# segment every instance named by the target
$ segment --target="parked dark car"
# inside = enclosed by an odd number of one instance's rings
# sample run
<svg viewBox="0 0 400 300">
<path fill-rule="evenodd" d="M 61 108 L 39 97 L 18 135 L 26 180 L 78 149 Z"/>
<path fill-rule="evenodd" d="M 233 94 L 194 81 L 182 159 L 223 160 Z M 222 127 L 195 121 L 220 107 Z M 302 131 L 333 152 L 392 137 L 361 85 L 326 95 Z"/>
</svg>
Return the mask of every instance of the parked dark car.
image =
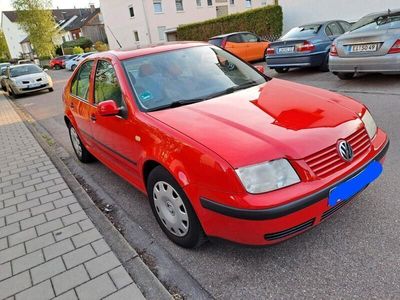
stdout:
<svg viewBox="0 0 400 300">
<path fill-rule="evenodd" d="M 271 43 L 266 53 L 266 61 L 269 68 L 273 69 L 279 73 L 287 72 L 290 68 L 305 67 L 319 67 L 321 71 L 329 71 L 329 51 L 333 40 L 350 29 L 351 24 L 342 20 L 333 20 L 329 21 L 312 23 L 305 25 L 299 26 L 292 29 L 286 34 L 276 41 Z"/>
</svg>

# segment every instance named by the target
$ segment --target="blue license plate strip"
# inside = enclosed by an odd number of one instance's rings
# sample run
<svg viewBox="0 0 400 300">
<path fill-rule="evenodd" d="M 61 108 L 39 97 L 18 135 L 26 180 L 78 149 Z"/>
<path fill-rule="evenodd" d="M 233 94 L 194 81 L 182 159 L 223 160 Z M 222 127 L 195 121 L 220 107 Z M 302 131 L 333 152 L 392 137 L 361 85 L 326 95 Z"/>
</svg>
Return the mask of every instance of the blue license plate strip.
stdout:
<svg viewBox="0 0 400 300">
<path fill-rule="evenodd" d="M 363 170 L 360 173 L 346 181 L 341 183 L 335 187 L 331 189 L 329 194 L 328 201 L 329 206 L 334 206 L 341 201 L 345 201 L 349 199 L 365 188 L 367 185 L 371 183 L 379 177 L 383 170 L 381 163 L 377 161 L 373 161 Z"/>
</svg>

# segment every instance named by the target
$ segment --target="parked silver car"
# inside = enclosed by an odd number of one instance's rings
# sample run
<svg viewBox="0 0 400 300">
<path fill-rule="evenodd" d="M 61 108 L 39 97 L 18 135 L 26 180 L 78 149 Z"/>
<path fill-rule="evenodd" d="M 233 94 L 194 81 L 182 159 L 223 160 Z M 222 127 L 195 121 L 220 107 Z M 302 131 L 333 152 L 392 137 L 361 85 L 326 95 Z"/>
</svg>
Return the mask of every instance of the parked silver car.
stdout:
<svg viewBox="0 0 400 300">
<path fill-rule="evenodd" d="M 337 38 L 332 45 L 330 53 L 329 64 L 329 70 L 342 79 L 352 79 L 356 73 L 400 73 L 400 10 L 393 11 L 389 11 L 371 14 L 362 18 L 351 27 L 350 31 Z"/>
<path fill-rule="evenodd" d="M 51 93 L 53 90 L 53 83 L 51 78 L 43 69 L 38 66 L 34 64 L 23 64 L 11 66 L 7 68 L 5 82 L 6 90 L 8 94 L 16 97 L 22 94 L 48 89 Z"/>
</svg>

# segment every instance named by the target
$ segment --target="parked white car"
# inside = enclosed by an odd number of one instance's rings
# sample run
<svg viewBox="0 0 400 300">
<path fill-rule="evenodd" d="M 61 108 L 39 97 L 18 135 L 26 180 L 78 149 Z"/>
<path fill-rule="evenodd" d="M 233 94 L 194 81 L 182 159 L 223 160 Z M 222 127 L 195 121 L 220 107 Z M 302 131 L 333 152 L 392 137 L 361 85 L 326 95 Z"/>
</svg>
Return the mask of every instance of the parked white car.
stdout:
<svg viewBox="0 0 400 300">
<path fill-rule="evenodd" d="M 53 90 L 53 83 L 51 77 L 47 74 L 45 70 L 34 64 L 22 64 L 9 67 L 6 72 L 6 78 L 4 79 L 6 90 L 10 96 L 16 97 L 22 94 L 48 89 L 51 93 Z"/>
<path fill-rule="evenodd" d="M 66 70 L 72 71 L 76 70 L 75 69 L 78 65 L 80 61 L 81 61 L 88 56 L 94 53 L 95 52 L 89 52 L 76 56 L 76 57 L 65 62 L 65 66 Z"/>
</svg>

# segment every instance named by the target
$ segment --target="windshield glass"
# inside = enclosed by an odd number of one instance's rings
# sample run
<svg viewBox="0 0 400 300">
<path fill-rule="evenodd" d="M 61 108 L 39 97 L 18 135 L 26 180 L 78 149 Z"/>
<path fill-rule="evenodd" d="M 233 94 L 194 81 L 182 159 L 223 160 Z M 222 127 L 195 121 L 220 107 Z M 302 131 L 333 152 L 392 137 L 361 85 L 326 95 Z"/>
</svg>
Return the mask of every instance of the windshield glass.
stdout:
<svg viewBox="0 0 400 300">
<path fill-rule="evenodd" d="M 43 72 L 42 69 L 37 66 L 32 64 L 33 65 L 25 65 L 11 68 L 10 71 L 10 77 L 17 77 L 30 74 L 39 73 Z"/>
<path fill-rule="evenodd" d="M 312 25 L 308 25 L 296 27 L 292 29 L 281 38 L 282 39 L 288 39 L 297 38 L 299 39 L 317 35 L 318 32 L 322 25 L 320 24 L 310 24 Z"/>
<path fill-rule="evenodd" d="M 266 78 L 243 62 L 222 49 L 212 46 L 200 46 L 144 56 L 123 61 L 123 64 L 139 103 L 141 107 L 147 110 L 154 110 L 172 107 L 174 103 L 179 102 L 191 103 L 208 99 L 254 85 L 266 82 Z"/>
<path fill-rule="evenodd" d="M 350 32 L 361 32 L 375 30 L 400 29 L 400 13 L 393 15 L 377 15 L 367 16 L 362 18 L 351 27 Z"/>
</svg>

